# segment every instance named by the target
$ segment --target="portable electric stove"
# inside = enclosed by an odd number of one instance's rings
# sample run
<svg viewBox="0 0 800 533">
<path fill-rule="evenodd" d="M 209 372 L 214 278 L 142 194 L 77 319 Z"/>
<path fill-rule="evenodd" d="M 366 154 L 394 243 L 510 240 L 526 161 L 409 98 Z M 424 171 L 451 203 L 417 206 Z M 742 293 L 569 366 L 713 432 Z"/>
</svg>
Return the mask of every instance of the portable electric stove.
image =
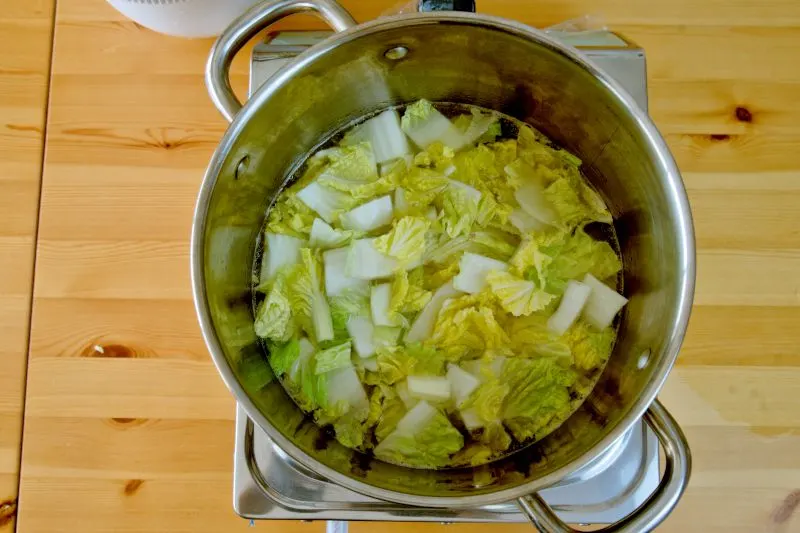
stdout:
<svg viewBox="0 0 800 533">
<path fill-rule="evenodd" d="M 381 501 L 358 494 L 319 477 L 294 461 L 275 445 L 247 416 L 240 405 L 237 409 L 234 467 L 234 509 L 241 516 L 250 519 L 416 521 L 461 522 L 528 522 L 515 503 L 467 509 L 441 509 L 410 507 Z M 601 456 L 569 479 L 540 493 L 565 522 L 584 524 L 606 524 L 615 522 L 629 514 L 645 501 L 659 482 L 659 448 L 656 436 L 640 421 Z M 620 82 L 644 110 L 647 105 L 645 59 L 643 51 L 608 31 L 569 33 L 552 32 L 554 36 L 580 49 L 593 61 Z M 250 93 L 255 90 L 287 61 L 327 36 L 330 32 L 281 32 L 269 36 L 252 51 Z"/>
</svg>

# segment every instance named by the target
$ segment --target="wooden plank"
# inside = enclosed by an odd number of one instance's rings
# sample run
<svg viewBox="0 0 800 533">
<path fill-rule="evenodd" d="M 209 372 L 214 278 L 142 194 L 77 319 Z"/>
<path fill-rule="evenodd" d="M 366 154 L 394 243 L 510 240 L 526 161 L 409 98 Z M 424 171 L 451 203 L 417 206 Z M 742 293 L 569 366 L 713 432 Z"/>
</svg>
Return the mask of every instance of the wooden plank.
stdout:
<svg viewBox="0 0 800 533">
<path fill-rule="evenodd" d="M 4 43 L 0 66 L 0 212 L 2 219 L 0 226 L 0 357 L 0 500 L 0 532 L 14 531 L 18 489 L 25 371 L 37 217 L 45 115 L 50 59 L 53 4 L 52 0 L 9 0 L 4 2 L 0 15 L 0 43 Z"/>
<path fill-rule="evenodd" d="M 20 521 L 24 533 L 65 532 L 245 531 L 249 523 L 234 516 L 230 506 L 233 403 L 209 359 L 194 318 L 188 282 L 188 240 L 194 197 L 206 164 L 225 126 L 208 99 L 201 79 L 209 40 L 183 41 L 153 34 L 124 19 L 105 3 L 88 0 L 60 0 L 33 320 Z M 660 531 L 790 531 L 798 517 L 778 523 L 774 513 L 797 488 L 800 379 L 799 334 L 795 333 L 800 314 L 800 212 L 800 131 L 797 99 L 800 5 L 791 0 L 660 0 L 644 3 L 633 0 L 542 0 L 531 6 L 514 0 L 478 3 L 481 10 L 540 26 L 594 12 L 647 49 L 652 114 L 671 145 L 686 180 L 694 212 L 699 246 L 697 304 L 680 359 L 661 396 L 685 429 L 695 454 L 694 481 L 674 514 Z M 440 525 L 354 523 L 354 532 L 445 531 Z M 281 533 L 322 532 L 322 523 L 280 522 L 256 525 Z M 393 2 L 343 2 L 361 21 L 375 17 Z M 233 82 L 240 91 L 246 86 L 248 63 L 244 54 L 233 65 Z M 467 531 L 528 532 L 528 526 L 457 526 Z M 310 19 L 295 18 L 283 27 L 305 27 Z"/>
</svg>

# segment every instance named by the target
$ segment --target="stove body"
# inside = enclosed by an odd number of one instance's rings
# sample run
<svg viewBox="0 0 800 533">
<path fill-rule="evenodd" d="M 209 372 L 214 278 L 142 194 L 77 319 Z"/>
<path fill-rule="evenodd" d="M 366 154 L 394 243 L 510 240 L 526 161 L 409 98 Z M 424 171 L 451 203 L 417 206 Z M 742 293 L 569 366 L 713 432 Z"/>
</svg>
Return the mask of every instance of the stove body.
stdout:
<svg viewBox="0 0 800 533">
<path fill-rule="evenodd" d="M 385 502 L 364 496 L 322 479 L 295 462 L 272 443 L 268 436 L 254 424 L 239 405 L 236 417 L 236 443 L 234 457 L 234 510 L 243 517 L 251 519 L 414 521 L 457 522 L 528 522 L 514 503 L 462 509 L 439 509 L 412 507 Z M 641 421 L 601 456 L 569 479 L 540 493 L 564 521 L 583 524 L 606 524 L 616 522 L 634 510 L 645 501 L 658 484 L 659 472 L 658 440 Z M 643 51 L 608 30 L 572 33 L 552 33 L 555 37 L 582 50 L 584 54 L 620 82 L 644 110 L 647 106 L 645 57 Z M 293 57 L 326 37 L 330 32 L 292 31 L 268 35 L 266 40 L 254 47 L 251 62 L 250 93 L 254 92 L 262 83 Z"/>
</svg>

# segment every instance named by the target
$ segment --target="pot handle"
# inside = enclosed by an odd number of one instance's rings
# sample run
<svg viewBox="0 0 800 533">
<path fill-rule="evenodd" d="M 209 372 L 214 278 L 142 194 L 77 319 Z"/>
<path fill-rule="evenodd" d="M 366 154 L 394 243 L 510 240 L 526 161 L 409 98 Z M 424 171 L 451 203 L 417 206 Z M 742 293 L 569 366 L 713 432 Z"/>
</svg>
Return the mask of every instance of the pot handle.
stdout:
<svg viewBox="0 0 800 533">
<path fill-rule="evenodd" d="M 238 18 L 222 33 L 212 47 L 206 67 L 205 77 L 206 85 L 213 103 L 228 121 L 232 122 L 242 105 L 234 93 L 230 84 L 229 71 L 233 58 L 249 40 L 271 25 L 292 14 L 311 12 L 319 16 L 336 31 L 343 31 L 355 25 L 355 21 L 349 13 L 334 0 L 279 0 L 275 1 L 266 1 L 253 7 Z"/>
<path fill-rule="evenodd" d="M 644 420 L 655 433 L 664 449 L 666 461 L 664 474 L 657 488 L 644 503 L 631 514 L 617 522 L 597 531 L 605 533 L 637 533 L 651 531 L 663 521 L 677 504 L 688 483 L 691 469 L 691 458 L 688 444 L 678 424 L 662 404 L 656 399 L 644 415 Z M 561 520 L 547 503 L 537 493 L 518 498 L 518 503 L 523 512 L 540 531 L 550 533 L 573 533 L 577 531 Z"/>
</svg>

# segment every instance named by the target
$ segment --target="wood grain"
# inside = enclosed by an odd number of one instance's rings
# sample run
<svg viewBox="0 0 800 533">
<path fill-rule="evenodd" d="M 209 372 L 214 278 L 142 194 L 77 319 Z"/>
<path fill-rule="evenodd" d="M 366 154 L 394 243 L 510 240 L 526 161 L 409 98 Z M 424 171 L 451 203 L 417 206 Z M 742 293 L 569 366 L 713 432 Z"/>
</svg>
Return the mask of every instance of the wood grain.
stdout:
<svg viewBox="0 0 800 533">
<path fill-rule="evenodd" d="M 0 43 L 4 44 L 0 64 L 0 217 L 0 330 L 0 532 L 13 531 L 15 524 L 22 429 L 22 417 L 31 292 L 33 281 L 34 248 L 37 218 L 51 44 L 52 2 L 48 0 L 6 0 L 0 10 Z"/>
<path fill-rule="evenodd" d="M 208 101 L 201 77 L 210 41 L 172 39 L 146 31 L 98 0 L 60 0 L 58 6 L 32 326 L 19 525 L 19 532 L 212 532 L 249 530 L 247 522 L 234 516 L 230 504 L 234 403 L 212 366 L 195 322 L 188 282 L 188 237 L 195 194 L 205 165 L 226 125 Z M 600 14 L 607 24 L 647 50 L 651 113 L 673 149 L 686 180 L 698 232 L 698 280 L 696 304 L 685 346 L 661 396 L 686 430 L 694 455 L 694 474 L 687 494 L 660 532 L 798 532 L 800 518 L 791 515 L 791 497 L 800 487 L 800 286 L 800 69 L 800 4 L 792 0 L 591 0 L 495 0 L 478 3 L 481 10 L 541 27 L 588 13 Z M 343 2 L 359 20 L 372 19 L 395 2 Z M 322 533 L 322 523 L 278 522 L 255 526 L 275 532 Z M 409 531 L 408 524 L 352 524 L 357 533 Z M 247 57 L 239 57 L 232 68 L 233 84 L 242 93 L 247 84 Z M 529 532 L 529 526 L 458 526 L 465 531 Z M 15 269 L 0 271 L 0 290 L 18 283 Z M 309 18 L 294 18 L 283 27 L 317 25 Z M 442 525 L 413 525 L 419 532 L 446 531 Z M 24 227 L 24 220 L 12 218 L 9 227 Z M 16 202 L 1 198 L 0 207 Z"/>
</svg>

